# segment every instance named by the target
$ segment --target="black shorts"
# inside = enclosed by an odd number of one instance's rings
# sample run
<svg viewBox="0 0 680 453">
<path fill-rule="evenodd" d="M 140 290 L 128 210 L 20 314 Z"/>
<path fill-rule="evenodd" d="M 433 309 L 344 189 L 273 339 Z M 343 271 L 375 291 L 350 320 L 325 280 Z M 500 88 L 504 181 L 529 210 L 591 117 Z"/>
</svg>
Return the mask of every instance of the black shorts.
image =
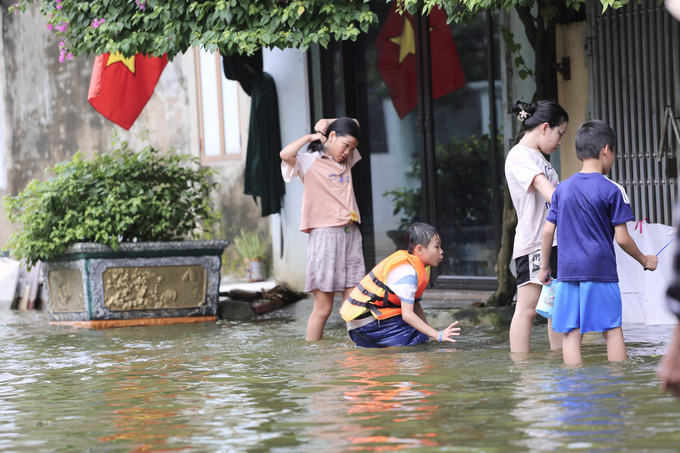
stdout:
<svg viewBox="0 0 680 453">
<path fill-rule="evenodd" d="M 517 274 L 517 286 L 519 287 L 529 283 L 541 284 L 538 278 L 542 263 L 541 252 L 539 249 L 538 251 L 519 257 L 515 259 Z M 556 246 L 552 248 L 550 259 L 551 274 L 552 278 L 557 278 L 557 248 Z"/>
</svg>

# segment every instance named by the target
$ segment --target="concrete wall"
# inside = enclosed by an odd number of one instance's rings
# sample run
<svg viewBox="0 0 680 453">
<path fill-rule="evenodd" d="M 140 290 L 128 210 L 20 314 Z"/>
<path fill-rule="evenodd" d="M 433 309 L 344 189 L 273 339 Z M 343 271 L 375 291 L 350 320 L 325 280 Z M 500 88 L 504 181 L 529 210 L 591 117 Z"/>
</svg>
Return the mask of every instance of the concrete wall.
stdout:
<svg viewBox="0 0 680 453">
<path fill-rule="evenodd" d="M 279 105 L 282 147 L 310 132 L 309 90 L 305 54 L 296 49 L 264 51 L 264 70 L 273 76 L 276 83 Z M 307 245 L 307 234 L 299 231 L 303 185 L 297 178 L 286 184 L 286 194 L 281 215 L 273 215 L 271 221 L 274 276 L 277 281 L 285 281 L 298 290 L 303 290 L 306 279 Z"/>
<path fill-rule="evenodd" d="M 557 61 L 561 63 L 562 57 L 569 57 L 571 68 L 571 80 L 565 81 L 562 76 L 558 74 L 558 99 L 560 104 L 568 113 L 570 120 L 568 129 L 562 139 L 561 152 L 561 179 L 563 180 L 581 170 L 582 164 L 576 157 L 574 141 L 579 125 L 586 121 L 589 98 L 589 86 L 588 69 L 586 63 L 586 56 L 584 50 L 586 42 L 586 21 L 556 26 L 556 51 Z"/>
</svg>

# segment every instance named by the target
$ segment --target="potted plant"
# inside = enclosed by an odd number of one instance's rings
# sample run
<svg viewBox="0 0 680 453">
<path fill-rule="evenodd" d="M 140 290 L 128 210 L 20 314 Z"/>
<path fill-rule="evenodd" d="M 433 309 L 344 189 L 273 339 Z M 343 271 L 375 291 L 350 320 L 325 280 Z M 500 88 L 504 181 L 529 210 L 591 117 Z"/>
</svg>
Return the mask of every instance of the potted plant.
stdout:
<svg viewBox="0 0 680 453">
<path fill-rule="evenodd" d="M 229 241 L 199 241 L 200 233 L 220 218 L 208 195 L 217 185 L 211 181 L 212 170 L 198 167 L 198 159 L 174 152 L 161 153 L 149 145 L 137 154 L 114 135 L 113 151 L 106 153 L 95 152 L 90 160 L 79 151 L 71 160 L 54 166 L 54 176 L 46 181 L 32 180 L 18 196 L 4 198 L 9 220 L 23 226 L 13 234 L 7 244 L 17 258 L 23 259 L 31 266 L 42 260 L 48 300 L 47 305 L 50 322 L 100 327 L 206 321 L 216 318 L 220 276 L 221 255 Z"/>
<path fill-rule="evenodd" d="M 263 270 L 262 261 L 266 252 L 266 244 L 258 231 L 249 232 L 241 229 L 238 236 L 234 240 L 234 247 L 243 260 L 246 268 L 247 282 L 255 282 L 263 280 Z"/>
</svg>

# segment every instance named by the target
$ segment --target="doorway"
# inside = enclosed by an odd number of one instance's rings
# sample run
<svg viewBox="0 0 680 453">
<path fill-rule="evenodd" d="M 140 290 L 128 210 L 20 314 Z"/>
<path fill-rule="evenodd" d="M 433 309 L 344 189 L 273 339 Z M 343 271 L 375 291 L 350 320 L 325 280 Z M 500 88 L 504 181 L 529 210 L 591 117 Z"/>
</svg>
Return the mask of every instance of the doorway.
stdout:
<svg viewBox="0 0 680 453">
<path fill-rule="evenodd" d="M 320 117 L 350 116 L 360 120 L 362 134 L 359 149 L 363 158 L 353 169 L 357 201 L 361 212 L 365 262 L 368 269 L 398 249 L 404 249 L 404 235 L 408 226 L 417 221 L 430 223 L 441 232 L 444 262 L 433 271 L 432 285 L 439 288 L 495 289 L 497 283 L 494 271 L 500 239 L 503 147 L 499 145 L 500 91 L 498 25 L 491 13 L 481 13 L 467 24 L 447 24 L 443 11 L 435 10 L 427 17 L 394 14 L 393 4 L 376 5 L 380 26 L 362 35 L 355 42 L 331 43 L 328 48 L 309 51 L 310 94 L 313 123 Z"/>
</svg>

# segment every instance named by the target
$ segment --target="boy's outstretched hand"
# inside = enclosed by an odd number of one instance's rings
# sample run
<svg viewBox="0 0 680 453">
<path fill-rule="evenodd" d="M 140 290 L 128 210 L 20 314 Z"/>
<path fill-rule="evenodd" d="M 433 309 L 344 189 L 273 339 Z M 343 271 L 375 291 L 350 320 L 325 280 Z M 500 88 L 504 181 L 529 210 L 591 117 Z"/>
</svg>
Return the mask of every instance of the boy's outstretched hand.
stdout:
<svg viewBox="0 0 680 453">
<path fill-rule="evenodd" d="M 442 331 L 442 342 L 457 342 L 452 337 L 461 335 L 460 334 L 461 327 L 453 327 L 458 324 L 458 320 L 447 327 L 447 328 Z"/>
<path fill-rule="evenodd" d="M 643 259 L 643 263 L 642 264 L 644 269 L 647 270 L 653 271 L 657 269 L 658 263 L 658 257 L 655 255 L 645 255 Z"/>
<path fill-rule="evenodd" d="M 538 276 L 539 281 L 544 285 L 548 285 L 550 284 L 552 280 L 551 273 L 551 269 L 549 268 L 546 269 L 542 268 L 541 269 Z"/>
</svg>

